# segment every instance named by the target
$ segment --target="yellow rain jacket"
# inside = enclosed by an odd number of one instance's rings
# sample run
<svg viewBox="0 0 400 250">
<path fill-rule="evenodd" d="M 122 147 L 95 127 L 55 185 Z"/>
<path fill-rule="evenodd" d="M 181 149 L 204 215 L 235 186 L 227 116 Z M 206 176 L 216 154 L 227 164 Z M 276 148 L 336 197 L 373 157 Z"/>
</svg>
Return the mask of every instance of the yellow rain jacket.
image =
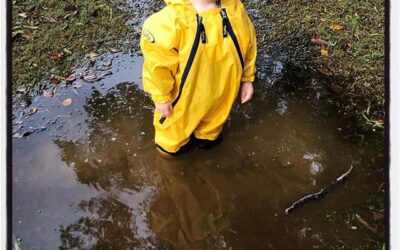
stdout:
<svg viewBox="0 0 400 250">
<path fill-rule="evenodd" d="M 143 85 L 146 92 L 150 93 L 154 102 L 161 103 L 172 102 L 173 108 L 171 117 L 165 118 L 157 110 L 154 115 L 155 137 L 155 143 L 162 149 L 170 153 L 175 153 L 189 141 L 190 136 L 194 133 L 195 137 L 199 139 L 215 140 L 220 133 L 239 91 L 241 82 L 253 82 L 255 73 L 256 47 L 256 37 L 253 25 L 247 14 L 244 6 L 240 0 L 223 0 L 219 2 L 220 7 L 202 12 L 197 12 L 193 5 L 187 0 L 165 0 L 167 6 L 147 19 L 143 25 L 141 40 L 141 47 L 144 58 L 143 73 Z"/>
</svg>

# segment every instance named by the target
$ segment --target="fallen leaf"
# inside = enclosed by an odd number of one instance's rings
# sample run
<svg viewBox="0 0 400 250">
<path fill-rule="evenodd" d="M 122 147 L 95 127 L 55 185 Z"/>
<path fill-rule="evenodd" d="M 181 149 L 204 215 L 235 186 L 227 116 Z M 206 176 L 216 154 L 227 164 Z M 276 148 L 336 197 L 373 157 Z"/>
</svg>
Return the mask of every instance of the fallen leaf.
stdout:
<svg viewBox="0 0 400 250">
<path fill-rule="evenodd" d="M 33 29 L 34 30 L 40 28 L 36 26 L 32 26 L 24 25 L 21 27 L 29 29 Z"/>
<path fill-rule="evenodd" d="M 18 132 L 13 134 L 13 137 L 16 138 L 20 138 L 25 137 L 33 133 L 35 131 L 29 130 L 22 133 L 22 134 Z"/>
<path fill-rule="evenodd" d="M 103 63 L 103 67 L 107 67 L 107 68 L 112 66 L 112 60 L 109 61 L 104 64 Z"/>
<path fill-rule="evenodd" d="M 95 52 L 91 52 L 89 55 L 90 58 L 93 59 L 99 56 L 99 54 Z"/>
<path fill-rule="evenodd" d="M 380 126 L 384 125 L 384 120 L 380 119 L 372 119 L 372 122 L 374 122 L 374 125 L 377 126 L 382 125 Z"/>
<path fill-rule="evenodd" d="M 371 231 L 375 233 L 377 233 L 377 228 L 375 227 L 376 228 L 371 227 L 371 225 L 362 218 L 357 213 L 355 216 L 357 221 L 363 226 Z"/>
<path fill-rule="evenodd" d="M 63 58 L 65 56 L 61 53 L 55 53 L 50 55 L 50 59 L 55 60 L 59 60 Z"/>
<path fill-rule="evenodd" d="M 36 107 L 30 107 L 25 110 L 23 112 L 25 116 L 31 115 L 37 112 L 38 108 Z"/>
<path fill-rule="evenodd" d="M 115 53 L 119 52 L 119 50 L 114 48 L 110 48 L 110 52 Z"/>
<path fill-rule="evenodd" d="M 52 23 L 56 23 L 57 22 L 54 18 L 45 16 L 41 16 L 40 18 L 45 22 Z"/>
<path fill-rule="evenodd" d="M 64 48 L 63 51 L 64 53 L 72 55 L 70 54 L 72 54 L 71 50 L 67 49 L 69 48 Z"/>
<path fill-rule="evenodd" d="M 20 13 L 17 15 L 23 18 L 27 18 L 27 14 L 25 12 L 24 13 Z"/>
<path fill-rule="evenodd" d="M 382 213 L 378 212 L 373 212 L 373 220 L 375 221 L 379 220 L 383 220 L 384 219 L 384 215 Z"/>
<path fill-rule="evenodd" d="M 68 98 L 64 100 L 63 103 L 64 106 L 68 106 L 72 104 L 72 99 L 70 98 Z"/>
<path fill-rule="evenodd" d="M 17 132 L 18 133 L 15 133 L 11 136 L 14 138 L 20 138 L 23 136 L 21 134 Z"/>
<path fill-rule="evenodd" d="M 33 39 L 32 38 L 32 36 L 27 34 L 22 34 L 21 37 L 27 40 Z"/>
<path fill-rule="evenodd" d="M 19 86 L 17 89 L 17 92 L 22 93 L 26 93 L 27 89 L 27 87 L 22 85 L 23 86 Z"/>
<path fill-rule="evenodd" d="M 325 40 L 318 38 L 312 38 L 311 40 L 311 44 L 316 45 L 328 45 L 328 42 Z"/>
<path fill-rule="evenodd" d="M 76 75 L 74 74 L 72 74 L 68 76 L 64 79 L 66 82 L 74 82 L 72 81 L 76 80 Z"/>
<path fill-rule="evenodd" d="M 110 71 L 108 71 L 99 76 L 97 80 L 101 80 L 102 79 L 106 76 L 114 74 Z"/>
<path fill-rule="evenodd" d="M 76 82 L 73 84 L 73 88 L 81 88 L 82 86 L 82 84 L 78 82 Z"/>
<path fill-rule="evenodd" d="M 54 97 L 54 92 L 50 90 L 51 91 L 43 90 L 43 95 L 46 97 Z"/>
<path fill-rule="evenodd" d="M 331 26 L 331 29 L 336 30 L 341 30 L 345 28 L 346 27 L 342 25 L 337 23 L 333 23 Z"/>
<path fill-rule="evenodd" d="M 96 81 L 98 79 L 96 75 L 94 74 L 90 75 L 88 75 L 83 77 L 84 80 L 86 81 L 93 82 L 91 81 Z"/>
<path fill-rule="evenodd" d="M 326 68 L 321 67 L 321 68 L 318 69 L 318 71 L 322 74 L 326 76 L 332 76 L 332 71 Z"/>
<path fill-rule="evenodd" d="M 321 51 L 320 51 L 322 56 L 329 57 L 329 51 L 325 49 L 321 49 Z"/>
</svg>

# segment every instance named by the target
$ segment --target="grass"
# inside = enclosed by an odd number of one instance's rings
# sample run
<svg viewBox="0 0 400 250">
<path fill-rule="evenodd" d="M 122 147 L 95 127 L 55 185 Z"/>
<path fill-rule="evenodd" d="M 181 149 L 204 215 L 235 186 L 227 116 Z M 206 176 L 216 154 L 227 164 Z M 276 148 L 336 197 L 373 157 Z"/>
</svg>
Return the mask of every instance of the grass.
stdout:
<svg viewBox="0 0 400 250">
<path fill-rule="evenodd" d="M 355 114 L 359 121 L 365 122 L 363 115 L 371 121 L 384 118 L 384 0 L 318 0 L 314 1 L 300 0 L 269 0 L 260 10 L 273 24 L 265 37 L 265 43 L 269 44 L 267 53 L 271 54 L 276 53 L 285 54 L 290 65 L 311 68 L 316 71 L 320 71 L 325 81 L 336 93 L 339 98 L 339 105 L 344 109 L 344 113 Z M 327 45 L 310 45 L 311 38 L 320 38 L 327 41 Z"/>
<path fill-rule="evenodd" d="M 13 2 L 12 45 L 13 88 L 21 86 L 34 87 L 44 79 L 49 79 L 52 75 L 56 77 L 68 75 L 77 62 L 83 58 L 85 54 L 95 51 L 108 49 L 113 47 L 120 48 L 124 36 L 129 37 L 128 27 L 124 24 L 128 14 L 115 8 L 106 0 L 65 1 L 53 0 L 18 0 Z"/>
</svg>

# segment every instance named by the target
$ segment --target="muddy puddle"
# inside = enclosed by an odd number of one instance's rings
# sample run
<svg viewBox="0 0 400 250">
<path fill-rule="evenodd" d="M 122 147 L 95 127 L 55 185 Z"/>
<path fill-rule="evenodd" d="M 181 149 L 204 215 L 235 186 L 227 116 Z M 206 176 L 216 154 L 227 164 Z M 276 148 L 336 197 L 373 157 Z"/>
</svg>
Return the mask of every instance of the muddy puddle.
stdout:
<svg viewBox="0 0 400 250">
<path fill-rule="evenodd" d="M 37 96 L 28 109 L 14 108 L 13 171 L 13 234 L 23 249 L 296 249 L 329 249 L 346 244 L 352 247 L 374 246 L 377 237 L 350 220 L 332 220 L 332 216 L 346 216 L 348 211 L 359 211 L 359 205 L 364 203 L 379 184 L 362 163 L 362 148 L 343 139 L 342 124 L 335 111 L 316 99 L 310 100 L 300 96 L 274 91 L 270 83 L 278 84 L 282 66 L 279 62 L 274 63 L 268 79 L 260 79 L 256 84 L 256 95 L 249 104 L 235 106 L 224 130 L 224 142 L 210 151 L 195 150 L 185 155 L 171 159 L 160 158 L 154 149 L 151 102 L 141 89 L 141 57 L 121 53 L 101 56 L 96 60 L 97 75 L 103 74 L 99 70 L 105 63 L 112 74 L 99 81 L 89 82 L 79 79 L 70 86 L 58 87 L 53 97 Z M 309 203 L 287 216 L 283 211 L 293 201 L 307 193 L 317 191 L 348 169 L 351 164 L 355 167 L 350 179 L 322 200 Z M 90 74 L 92 69 L 79 69 L 76 74 Z M 71 98 L 72 104 L 65 106 L 63 100 Z M 28 115 L 32 108 L 38 108 L 35 113 Z"/>
<path fill-rule="evenodd" d="M 318 100 L 323 91 L 313 98 L 296 93 L 285 76 L 284 67 L 279 59 L 260 53 L 260 61 L 265 63 L 259 70 L 254 98 L 250 103 L 243 105 L 236 104 L 223 131 L 224 141 L 211 151 L 194 150 L 184 155 L 171 159 L 160 158 L 154 148 L 152 117 L 153 107 L 149 97 L 142 91 L 141 70 L 143 59 L 138 53 L 101 54 L 90 66 L 76 70 L 77 80 L 70 84 L 57 87 L 33 98 L 29 107 L 21 107 L 16 101 L 13 111 L 12 219 L 14 240 L 24 249 L 233 249 L 380 249 L 382 237 L 364 228 L 353 219 L 356 212 L 369 221 L 371 208 L 366 205 L 383 183 L 371 169 L 381 168 L 382 162 L 367 156 L 361 144 L 347 140 L 346 123 L 328 103 Z M 321 200 L 308 203 L 288 215 L 283 212 L 293 202 L 305 194 L 318 191 L 347 170 L 352 164 L 355 168 L 349 179 Z M 126 24 L 137 28 L 143 20 L 142 13 L 159 8 L 160 3 L 150 3 L 134 9 L 132 21 Z M 138 1 L 115 1 L 122 8 L 136 6 Z M 306 79 L 308 85 L 317 89 L 316 79 Z M 258 27 L 269 24 L 257 18 Z M 257 10 L 249 9 L 252 16 L 257 17 Z M 383 152 L 375 152 L 378 160 Z"/>
</svg>

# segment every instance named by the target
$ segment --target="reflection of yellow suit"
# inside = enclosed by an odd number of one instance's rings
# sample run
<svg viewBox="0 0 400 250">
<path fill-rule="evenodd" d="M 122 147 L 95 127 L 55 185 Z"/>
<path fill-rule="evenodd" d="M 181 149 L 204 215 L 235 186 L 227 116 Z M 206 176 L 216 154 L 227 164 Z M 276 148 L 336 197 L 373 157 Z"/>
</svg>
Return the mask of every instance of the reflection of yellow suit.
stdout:
<svg viewBox="0 0 400 250">
<path fill-rule="evenodd" d="M 220 191 L 207 177 L 204 172 L 195 167 L 191 171 L 187 171 L 187 161 L 171 160 L 166 160 L 156 156 L 156 167 L 159 178 L 158 192 L 157 197 L 152 203 L 150 209 L 150 220 L 151 230 L 158 236 L 156 237 L 168 243 L 175 249 L 207 249 L 207 241 L 218 235 L 227 228 L 226 214 L 222 213 L 229 210 L 221 200 Z"/>
<path fill-rule="evenodd" d="M 200 139 L 215 140 L 220 133 L 238 93 L 241 81 L 253 81 L 255 72 L 256 46 L 255 31 L 242 3 L 238 0 L 222 0 L 221 7 L 197 13 L 192 4 L 187 0 L 169 0 L 166 7 L 146 20 L 142 31 L 141 46 L 144 57 L 143 76 L 144 90 L 150 93 L 154 101 L 158 103 L 173 102 L 173 112 L 171 117 L 163 118 L 159 112 L 155 111 L 154 122 L 156 132 L 155 143 L 165 150 L 172 153 L 176 152 L 189 141 L 190 135 L 194 132 L 196 138 Z"/>
</svg>

